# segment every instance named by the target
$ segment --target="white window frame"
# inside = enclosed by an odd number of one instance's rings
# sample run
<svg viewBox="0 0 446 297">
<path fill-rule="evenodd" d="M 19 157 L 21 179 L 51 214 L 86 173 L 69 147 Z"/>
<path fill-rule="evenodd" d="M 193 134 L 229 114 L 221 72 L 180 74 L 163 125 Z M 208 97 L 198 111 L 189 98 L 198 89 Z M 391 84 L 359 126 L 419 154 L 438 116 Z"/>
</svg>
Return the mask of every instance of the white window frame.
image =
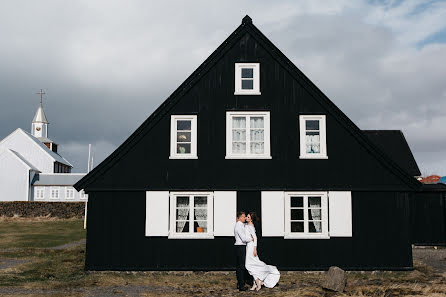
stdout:
<svg viewBox="0 0 446 297">
<path fill-rule="evenodd" d="M 214 239 L 213 228 L 213 192 L 170 192 L 169 202 L 170 204 L 170 217 L 169 222 L 170 222 L 168 239 Z M 207 196 L 208 205 L 207 220 L 207 224 L 208 232 L 206 233 L 188 232 L 190 233 L 176 233 L 176 196 L 187 196 L 191 197 L 196 196 Z M 189 217 L 189 226 L 194 219 L 193 212 L 194 208 L 191 202 L 190 204 L 191 210 L 191 214 Z"/>
<path fill-rule="evenodd" d="M 34 188 L 34 200 L 36 201 L 40 200 L 44 200 L 45 198 L 45 187 L 37 186 L 35 187 Z"/>
<path fill-rule="evenodd" d="M 257 112 L 235 111 L 227 111 L 226 114 L 226 159 L 271 159 L 270 140 L 270 112 L 268 111 Z M 253 154 L 249 152 L 250 150 L 250 134 L 247 132 L 250 131 L 250 122 L 249 117 L 258 117 L 260 116 L 264 117 L 264 154 Z M 234 154 L 232 151 L 232 117 L 247 117 L 246 124 L 246 154 Z"/>
<path fill-rule="evenodd" d="M 79 193 L 79 195 L 80 199 L 84 200 L 88 199 L 88 194 L 86 194 L 84 190 L 81 190 Z"/>
<path fill-rule="evenodd" d="M 170 140 L 171 138 L 170 145 L 170 159 L 198 159 L 197 152 L 197 115 L 171 115 L 171 135 Z M 188 154 L 181 154 L 177 153 L 177 120 L 191 120 L 191 152 Z"/>
<path fill-rule="evenodd" d="M 328 230 L 328 192 L 285 192 L 285 230 L 284 239 L 328 239 L 330 238 Z M 312 233 L 308 232 L 308 196 L 321 196 L 322 233 Z M 290 216 L 291 208 L 291 196 L 300 196 L 304 197 L 304 206 L 303 204 L 304 212 L 304 232 L 299 233 L 291 232 L 291 220 Z"/>
<path fill-rule="evenodd" d="M 326 129 L 326 119 L 325 115 L 299 115 L 300 139 L 300 159 L 328 159 L 327 152 Z M 320 153 L 316 154 L 312 153 L 306 153 L 306 120 L 315 120 L 319 121 L 320 145 Z"/>
<path fill-rule="evenodd" d="M 60 200 L 60 188 L 58 187 L 51 187 L 50 190 L 50 199 L 53 200 Z M 57 197 L 54 197 L 56 196 L 52 194 L 54 193 L 57 193 Z"/>
<path fill-rule="evenodd" d="M 73 200 L 75 198 L 74 189 L 73 187 L 65 187 L 65 199 L 69 200 Z M 71 193 L 71 195 L 68 194 Z"/>
<path fill-rule="evenodd" d="M 234 95 L 261 95 L 260 88 L 260 63 L 235 63 L 235 88 Z M 253 70 L 253 89 L 242 89 L 242 78 L 241 76 L 242 68 L 252 68 Z"/>
</svg>

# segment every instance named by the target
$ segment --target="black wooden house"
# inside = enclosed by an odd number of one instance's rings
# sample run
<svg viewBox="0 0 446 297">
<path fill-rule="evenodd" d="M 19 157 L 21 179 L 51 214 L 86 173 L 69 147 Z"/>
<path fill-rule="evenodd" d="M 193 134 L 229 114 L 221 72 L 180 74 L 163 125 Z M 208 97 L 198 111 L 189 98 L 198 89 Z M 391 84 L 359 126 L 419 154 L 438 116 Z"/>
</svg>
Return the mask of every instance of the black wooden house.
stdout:
<svg viewBox="0 0 446 297">
<path fill-rule="evenodd" d="M 421 186 L 401 161 L 394 160 L 367 132 L 362 131 L 340 110 L 273 44 L 253 25 L 250 17 L 246 16 L 239 27 L 202 63 L 116 151 L 74 186 L 89 193 L 87 233 L 86 270 L 233 270 L 233 229 L 237 210 L 256 211 L 261 220 L 257 227 L 260 259 L 283 270 L 321 270 L 333 265 L 352 270 L 385 269 L 400 270 L 412 268 L 412 257 L 409 224 L 409 197 Z"/>
</svg>

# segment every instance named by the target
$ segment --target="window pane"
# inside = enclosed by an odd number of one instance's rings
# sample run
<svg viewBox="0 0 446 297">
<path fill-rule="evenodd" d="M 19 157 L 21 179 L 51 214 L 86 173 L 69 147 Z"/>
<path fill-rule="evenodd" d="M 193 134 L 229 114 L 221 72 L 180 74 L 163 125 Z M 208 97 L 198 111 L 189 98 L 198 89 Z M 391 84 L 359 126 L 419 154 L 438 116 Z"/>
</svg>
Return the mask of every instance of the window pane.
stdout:
<svg viewBox="0 0 446 297">
<path fill-rule="evenodd" d="M 187 221 L 177 221 L 176 224 L 176 232 L 179 233 L 188 233 L 189 231 L 189 222 Z"/>
<path fill-rule="evenodd" d="M 315 153 L 320 153 L 320 139 L 319 132 L 306 132 L 306 153 L 310 153 L 308 154 Z"/>
<path fill-rule="evenodd" d="M 207 233 L 208 231 L 207 225 L 207 221 L 194 221 L 194 232 L 197 233 Z"/>
<path fill-rule="evenodd" d="M 302 209 L 291 209 L 291 220 L 304 220 L 304 210 Z"/>
<path fill-rule="evenodd" d="M 195 196 L 194 199 L 194 206 L 197 207 L 207 207 L 207 197 L 205 196 Z"/>
<path fill-rule="evenodd" d="M 190 209 L 188 208 L 177 208 L 176 211 L 176 220 L 180 221 L 184 221 L 189 220 L 189 215 Z"/>
<path fill-rule="evenodd" d="M 250 150 L 251 154 L 264 154 L 264 143 L 262 142 L 251 142 L 250 145 Z"/>
<path fill-rule="evenodd" d="M 250 127 L 253 128 L 264 128 L 264 117 L 250 117 Z"/>
<path fill-rule="evenodd" d="M 242 89 L 249 89 L 249 90 L 253 89 L 253 80 L 251 79 L 242 79 Z"/>
<path fill-rule="evenodd" d="M 235 154 L 242 154 L 246 153 L 246 143 L 244 142 L 233 142 L 232 145 L 232 152 Z"/>
<path fill-rule="evenodd" d="M 321 233 L 322 231 L 322 222 L 318 221 L 314 222 L 309 222 L 309 232 L 312 233 Z"/>
<path fill-rule="evenodd" d="M 177 142 L 191 142 L 191 132 L 177 132 Z"/>
<path fill-rule="evenodd" d="M 291 222 L 291 232 L 304 232 L 304 222 Z"/>
<path fill-rule="evenodd" d="M 180 196 L 176 197 L 176 204 L 177 202 L 176 206 L 179 207 L 188 207 L 189 205 L 189 197 L 187 196 Z"/>
<path fill-rule="evenodd" d="M 197 208 L 195 209 L 194 210 L 194 220 L 197 221 L 206 221 L 207 219 L 207 208 Z"/>
<path fill-rule="evenodd" d="M 242 68 L 241 71 L 241 77 L 244 78 L 253 78 L 253 68 Z"/>
<path fill-rule="evenodd" d="M 308 219 L 311 220 L 320 220 L 322 219 L 321 214 L 321 209 L 308 209 Z"/>
<path fill-rule="evenodd" d="M 312 208 L 313 207 L 315 207 L 320 208 L 321 206 L 321 197 L 315 196 L 317 197 L 308 197 L 308 206 Z"/>
<path fill-rule="evenodd" d="M 177 146 L 177 153 L 180 154 L 190 154 L 191 152 L 191 144 L 189 143 L 178 143 Z"/>
<path fill-rule="evenodd" d="M 246 117 L 233 117 L 232 120 L 232 127 L 235 128 L 246 128 Z"/>
<path fill-rule="evenodd" d="M 306 130 L 319 130 L 319 120 L 306 120 Z"/>
<path fill-rule="evenodd" d="M 191 130 L 191 120 L 178 120 L 177 123 L 177 130 Z"/>
<path fill-rule="evenodd" d="M 264 140 L 264 131 L 265 130 L 261 129 L 250 130 L 250 140 L 253 141 L 259 141 L 263 142 Z"/>
<path fill-rule="evenodd" d="M 239 141 L 244 142 L 246 141 L 246 130 L 238 129 L 236 130 L 232 130 L 232 141 L 235 142 Z"/>
<path fill-rule="evenodd" d="M 291 203 L 291 207 L 303 207 L 303 197 L 290 197 Z"/>
</svg>

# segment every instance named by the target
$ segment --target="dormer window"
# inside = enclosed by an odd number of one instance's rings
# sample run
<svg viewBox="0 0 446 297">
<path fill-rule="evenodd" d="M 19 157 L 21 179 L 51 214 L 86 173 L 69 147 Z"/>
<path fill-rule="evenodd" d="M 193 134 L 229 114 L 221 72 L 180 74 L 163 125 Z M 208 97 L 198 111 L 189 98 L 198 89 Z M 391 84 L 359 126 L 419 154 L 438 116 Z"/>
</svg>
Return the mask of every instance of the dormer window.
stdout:
<svg viewBox="0 0 446 297">
<path fill-rule="evenodd" d="M 235 90 L 234 95 L 260 95 L 260 63 L 235 63 Z"/>
<path fill-rule="evenodd" d="M 170 159 L 197 159 L 197 115 L 171 115 L 171 140 Z"/>
</svg>

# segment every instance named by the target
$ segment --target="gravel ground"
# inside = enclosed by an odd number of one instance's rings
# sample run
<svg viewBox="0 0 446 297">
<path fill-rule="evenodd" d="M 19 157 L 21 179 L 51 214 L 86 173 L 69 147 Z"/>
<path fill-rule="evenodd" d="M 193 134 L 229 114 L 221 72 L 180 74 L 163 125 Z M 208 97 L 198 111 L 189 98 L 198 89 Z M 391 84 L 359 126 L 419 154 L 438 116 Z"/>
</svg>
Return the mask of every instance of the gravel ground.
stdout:
<svg viewBox="0 0 446 297">
<path fill-rule="evenodd" d="M 423 246 L 416 246 L 412 249 L 413 253 L 413 257 L 414 261 L 417 260 L 431 267 L 435 270 L 442 273 L 446 273 L 446 247 L 436 247 L 438 248 Z"/>
</svg>

